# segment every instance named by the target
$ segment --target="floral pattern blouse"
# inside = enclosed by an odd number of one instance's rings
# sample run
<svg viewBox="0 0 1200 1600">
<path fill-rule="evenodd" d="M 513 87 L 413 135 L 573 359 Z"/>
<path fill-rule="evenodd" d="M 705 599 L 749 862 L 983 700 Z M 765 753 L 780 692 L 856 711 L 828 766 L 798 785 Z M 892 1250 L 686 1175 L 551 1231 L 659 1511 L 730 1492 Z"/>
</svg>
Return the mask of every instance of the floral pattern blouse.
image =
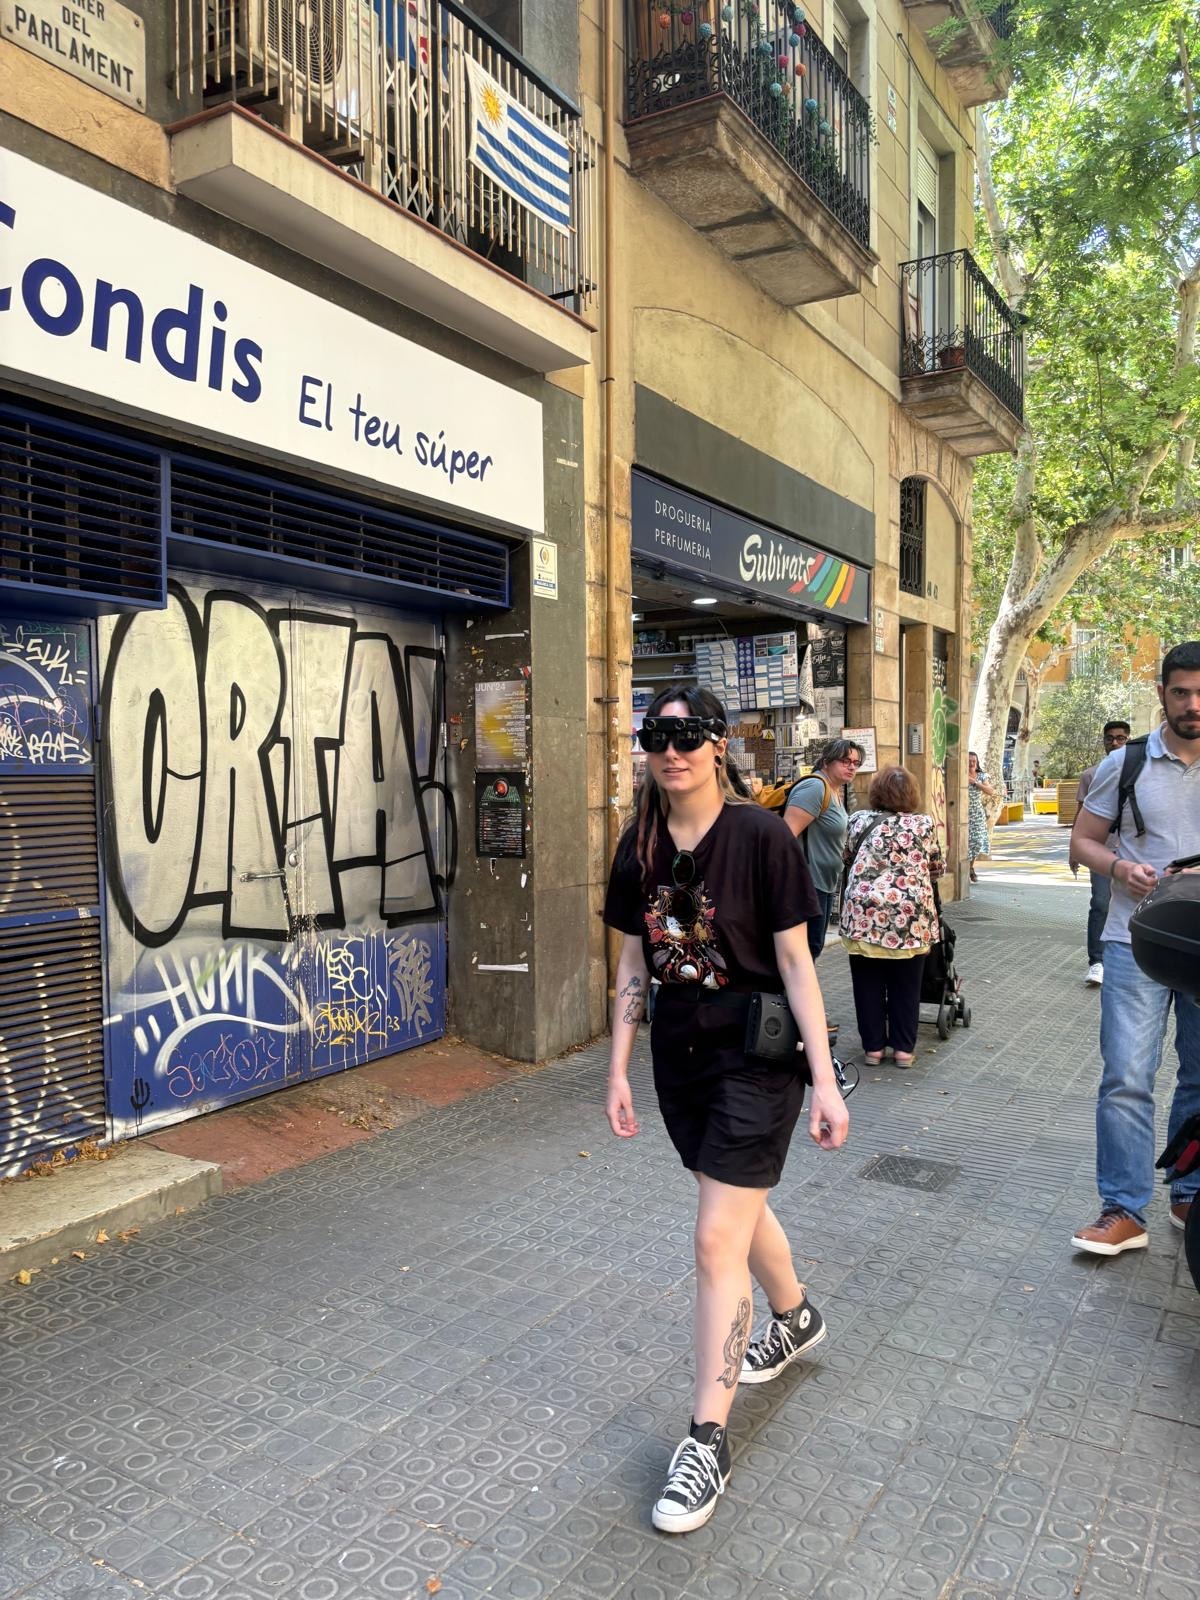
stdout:
<svg viewBox="0 0 1200 1600">
<path fill-rule="evenodd" d="M 861 836 L 877 818 L 884 818 L 856 854 L 846 883 L 839 930 L 846 943 L 873 946 L 884 952 L 916 954 L 929 948 L 941 937 L 931 882 L 945 870 L 932 818 L 924 814 L 895 814 L 863 810 L 850 819 L 845 855 L 849 861 Z"/>
</svg>

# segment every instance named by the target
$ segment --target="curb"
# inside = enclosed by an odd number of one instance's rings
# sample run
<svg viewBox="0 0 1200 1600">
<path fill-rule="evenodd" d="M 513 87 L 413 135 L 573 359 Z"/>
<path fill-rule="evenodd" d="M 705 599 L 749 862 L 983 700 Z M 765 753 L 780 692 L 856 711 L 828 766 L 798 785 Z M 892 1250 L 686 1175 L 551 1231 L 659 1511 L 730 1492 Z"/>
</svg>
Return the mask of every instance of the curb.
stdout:
<svg viewBox="0 0 1200 1600">
<path fill-rule="evenodd" d="M 44 1178 L 17 1179 L 0 1187 L 0 1283 L 12 1280 L 18 1272 L 38 1270 L 75 1251 L 103 1247 L 96 1237 L 102 1231 L 114 1240 L 119 1232 L 141 1227 L 195 1208 L 223 1190 L 220 1166 L 171 1154 L 141 1143 L 119 1146 L 108 1159 L 65 1165 Z"/>
</svg>

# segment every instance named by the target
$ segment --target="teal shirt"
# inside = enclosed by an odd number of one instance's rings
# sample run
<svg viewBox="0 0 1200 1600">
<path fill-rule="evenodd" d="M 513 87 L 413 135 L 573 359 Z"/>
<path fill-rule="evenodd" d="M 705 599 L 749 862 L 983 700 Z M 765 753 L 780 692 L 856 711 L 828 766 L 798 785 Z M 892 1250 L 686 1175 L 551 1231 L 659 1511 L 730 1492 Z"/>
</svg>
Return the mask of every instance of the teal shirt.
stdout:
<svg viewBox="0 0 1200 1600">
<path fill-rule="evenodd" d="M 843 863 L 843 855 L 848 825 L 848 816 L 838 797 L 836 787 L 827 810 L 819 814 L 827 785 L 819 776 L 813 776 L 802 780 L 794 787 L 788 801 L 788 809 L 799 808 L 815 818 L 800 837 L 799 843 L 806 852 L 810 873 L 816 888 L 825 893 L 832 893 L 836 890 Z"/>
</svg>

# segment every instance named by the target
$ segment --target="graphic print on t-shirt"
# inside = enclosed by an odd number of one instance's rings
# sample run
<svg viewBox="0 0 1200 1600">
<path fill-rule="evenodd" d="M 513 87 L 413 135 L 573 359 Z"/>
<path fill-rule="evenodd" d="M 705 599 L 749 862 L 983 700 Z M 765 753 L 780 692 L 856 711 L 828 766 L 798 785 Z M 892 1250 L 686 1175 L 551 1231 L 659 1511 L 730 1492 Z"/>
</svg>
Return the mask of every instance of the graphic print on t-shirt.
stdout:
<svg viewBox="0 0 1200 1600">
<path fill-rule="evenodd" d="M 715 925 L 716 910 L 701 881 L 685 894 L 669 886 L 661 886 L 645 914 L 654 977 L 668 984 L 698 983 L 709 989 L 724 988 L 729 982 L 725 961 L 718 948 Z M 696 916 L 681 919 L 674 913 L 694 897 Z"/>
</svg>

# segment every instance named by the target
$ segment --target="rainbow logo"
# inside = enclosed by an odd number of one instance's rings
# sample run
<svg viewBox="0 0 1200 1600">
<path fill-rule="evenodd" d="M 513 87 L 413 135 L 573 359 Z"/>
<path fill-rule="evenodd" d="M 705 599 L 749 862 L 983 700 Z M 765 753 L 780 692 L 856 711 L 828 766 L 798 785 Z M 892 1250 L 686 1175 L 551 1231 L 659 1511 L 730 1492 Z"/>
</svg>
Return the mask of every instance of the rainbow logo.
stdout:
<svg viewBox="0 0 1200 1600">
<path fill-rule="evenodd" d="M 830 609 L 848 604 L 854 588 L 856 576 L 855 566 L 827 555 L 804 580 L 791 585 L 789 592 L 795 594 L 804 593 L 816 603 Z"/>
</svg>

